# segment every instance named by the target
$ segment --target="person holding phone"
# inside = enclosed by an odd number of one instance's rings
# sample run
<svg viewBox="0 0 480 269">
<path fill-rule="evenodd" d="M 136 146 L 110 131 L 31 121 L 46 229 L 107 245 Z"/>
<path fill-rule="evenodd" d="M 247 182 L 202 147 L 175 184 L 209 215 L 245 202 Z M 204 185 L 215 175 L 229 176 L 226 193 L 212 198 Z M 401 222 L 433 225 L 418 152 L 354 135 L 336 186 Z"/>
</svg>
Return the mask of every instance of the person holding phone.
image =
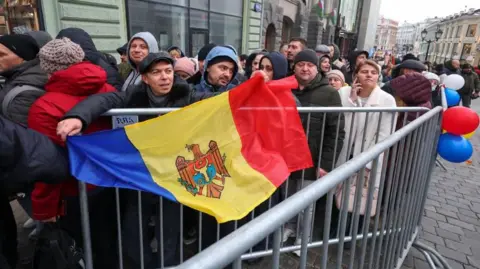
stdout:
<svg viewBox="0 0 480 269">
<path fill-rule="evenodd" d="M 337 167 L 363 152 L 368 150 L 374 146 L 379 142 L 387 138 L 395 130 L 391 127 L 395 125 L 396 117 L 393 113 L 374 112 L 366 113 L 362 112 L 352 113 L 344 113 L 345 119 L 345 133 L 346 135 L 342 149 L 337 162 Z M 380 66 L 371 60 L 367 60 L 358 64 L 354 72 L 354 78 L 352 86 L 342 87 L 339 92 L 343 107 L 396 107 L 395 99 L 389 94 L 380 89 L 377 83 L 380 75 Z M 376 170 L 372 172 L 372 166 L 373 162 L 368 163 L 365 168 L 364 178 L 365 177 L 362 194 L 367 192 L 369 184 L 375 184 L 375 188 L 374 199 L 369 217 L 376 215 L 377 195 L 381 177 L 383 157 L 379 156 Z M 360 173 L 354 175 L 355 179 L 351 180 L 350 193 L 347 206 L 349 213 L 353 213 L 353 207 L 355 199 L 355 187 L 356 178 Z M 342 194 L 343 188 L 339 187 L 335 195 L 336 203 L 338 209 L 342 209 Z M 368 196 L 362 195 L 360 210 L 360 214 L 364 217 Z M 374 177 L 370 176 L 376 172 L 375 182 L 371 182 Z M 332 211 L 332 216 L 336 216 Z M 331 223 L 336 223 L 334 219 Z M 362 219 L 359 223 L 363 223 Z M 347 227 L 347 231 L 351 230 Z"/>
</svg>

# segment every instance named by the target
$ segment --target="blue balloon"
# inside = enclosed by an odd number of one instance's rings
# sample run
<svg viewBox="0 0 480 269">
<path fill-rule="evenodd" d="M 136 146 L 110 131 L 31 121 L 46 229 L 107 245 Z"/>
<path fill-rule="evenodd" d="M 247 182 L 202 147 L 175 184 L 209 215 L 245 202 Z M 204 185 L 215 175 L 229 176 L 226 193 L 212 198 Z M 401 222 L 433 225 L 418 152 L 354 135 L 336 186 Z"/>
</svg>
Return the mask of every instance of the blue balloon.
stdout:
<svg viewBox="0 0 480 269">
<path fill-rule="evenodd" d="M 460 96 L 457 91 L 449 88 L 446 88 L 445 91 L 445 95 L 448 107 L 456 106 L 459 105 L 461 97 Z"/>
<path fill-rule="evenodd" d="M 453 135 L 448 133 L 445 133 L 440 136 L 437 149 L 438 154 L 444 159 L 450 162 L 457 163 L 461 163 L 469 160 L 473 153 L 473 148 L 471 143 L 466 139 L 462 136 Z"/>
</svg>

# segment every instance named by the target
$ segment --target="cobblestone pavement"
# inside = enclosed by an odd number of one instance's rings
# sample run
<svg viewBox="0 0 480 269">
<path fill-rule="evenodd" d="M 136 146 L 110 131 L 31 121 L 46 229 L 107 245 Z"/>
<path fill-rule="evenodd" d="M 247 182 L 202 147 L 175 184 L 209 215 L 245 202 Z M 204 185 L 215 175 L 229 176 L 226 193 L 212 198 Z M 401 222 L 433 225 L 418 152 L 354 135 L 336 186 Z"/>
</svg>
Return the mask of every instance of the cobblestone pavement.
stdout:
<svg viewBox="0 0 480 269">
<path fill-rule="evenodd" d="M 434 171 L 422 222 L 422 229 L 420 233 L 420 241 L 433 247 L 446 258 L 453 269 L 480 269 L 480 129 L 472 139 L 476 151 L 470 162 L 461 164 L 452 164 L 443 162 L 447 167 L 447 173 L 438 166 Z M 22 209 L 14 201 L 13 206 L 17 220 L 19 232 L 19 241 L 20 263 L 17 269 L 31 268 L 30 263 L 33 248 L 27 237 L 29 231 L 24 230 L 21 224 L 28 218 Z M 425 269 L 429 268 L 423 256 L 413 248 L 405 260 L 402 269 Z M 299 259 L 291 254 L 281 254 L 281 269 L 294 269 L 299 267 Z M 320 248 L 308 253 L 308 268 L 320 268 L 321 261 Z M 264 269 L 269 268 L 269 259 L 264 259 L 254 265 L 248 265 L 244 263 L 244 268 L 253 269 Z M 329 263 L 328 269 L 334 262 L 334 258 Z M 330 252 L 336 252 L 333 246 Z M 349 256 L 348 251 L 344 254 Z"/>
</svg>

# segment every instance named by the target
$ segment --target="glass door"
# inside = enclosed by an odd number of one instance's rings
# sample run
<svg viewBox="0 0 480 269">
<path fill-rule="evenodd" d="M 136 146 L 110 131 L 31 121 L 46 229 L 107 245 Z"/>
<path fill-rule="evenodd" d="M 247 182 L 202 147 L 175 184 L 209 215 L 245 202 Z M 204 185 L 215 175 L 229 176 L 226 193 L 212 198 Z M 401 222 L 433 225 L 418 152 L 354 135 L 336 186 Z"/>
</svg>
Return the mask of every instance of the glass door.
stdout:
<svg viewBox="0 0 480 269">
<path fill-rule="evenodd" d="M 194 57 L 198 54 L 198 52 L 201 48 L 209 43 L 209 31 L 204 29 L 190 28 L 190 54 L 193 58 Z"/>
</svg>

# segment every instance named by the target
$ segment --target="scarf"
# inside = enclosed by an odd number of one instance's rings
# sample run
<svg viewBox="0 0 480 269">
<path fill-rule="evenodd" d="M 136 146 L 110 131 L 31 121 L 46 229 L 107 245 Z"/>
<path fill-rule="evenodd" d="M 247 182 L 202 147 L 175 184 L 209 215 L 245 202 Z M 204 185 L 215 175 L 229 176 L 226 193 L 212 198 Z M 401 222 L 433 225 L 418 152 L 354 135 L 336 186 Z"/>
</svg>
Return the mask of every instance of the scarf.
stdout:
<svg viewBox="0 0 480 269">
<path fill-rule="evenodd" d="M 147 93 L 149 101 L 150 107 L 155 108 L 165 108 L 168 102 L 168 94 L 166 95 L 157 96 L 155 95 L 150 87 L 147 88 Z"/>
</svg>

